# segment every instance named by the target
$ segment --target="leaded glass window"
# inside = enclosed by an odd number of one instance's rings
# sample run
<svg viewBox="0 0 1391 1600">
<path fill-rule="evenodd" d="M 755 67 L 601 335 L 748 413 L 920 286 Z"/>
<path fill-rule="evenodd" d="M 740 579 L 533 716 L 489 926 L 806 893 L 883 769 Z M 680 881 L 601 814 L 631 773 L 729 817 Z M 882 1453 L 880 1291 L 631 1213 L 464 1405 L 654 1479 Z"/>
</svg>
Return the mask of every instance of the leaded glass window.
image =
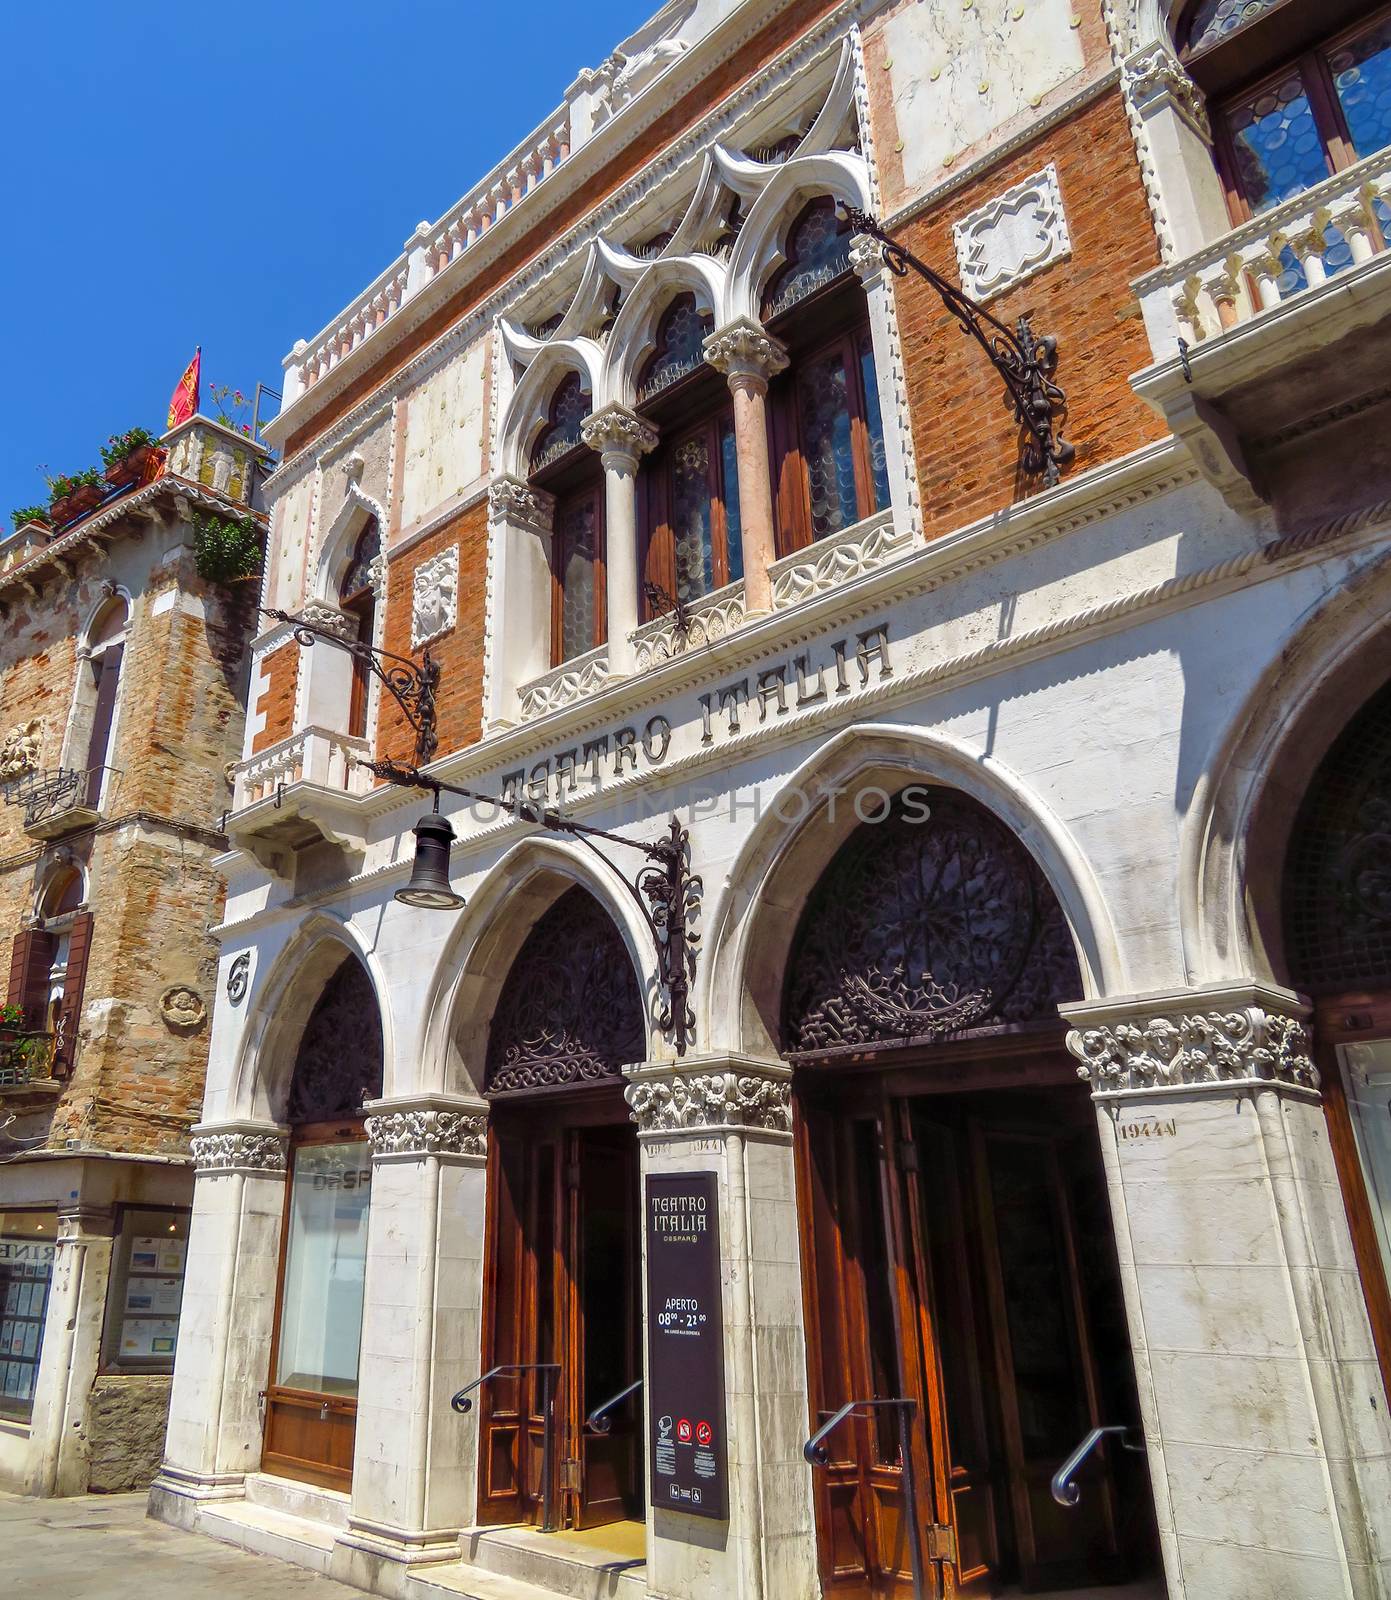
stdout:
<svg viewBox="0 0 1391 1600">
<path fill-rule="evenodd" d="M 762 315 L 765 321 L 774 318 L 849 271 L 850 233 L 838 225 L 832 200 L 824 198 L 812 202 L 801 212 L 789 231 L 785 265 L 772 277 L 764 296 Z"/>
<path fill-rule="evenodd" d="M 743 575 L 736 449 L 732 414 L 724 409 L 719 415 L 671 436 L 644 466 L 643 489 L 646 538 L 645 580 L 688 604 Z M 646 596 L 646 615 L 654 615 L 652 598 Z"/>
<path fill-rule="evenodd" d="M 547 423 L 538 437 L 532 451 L 531 470 L 537 472 L 551 465 L 580 445 L 582 424 L 592 411 L 592 396 L 584 387 L 580 374 L 571 372 L 561 381 L 554 394 L 549 410 Z"/>
<path fill-rule="evenodd" d="M 659 323 L 655 350 L 645 366 L 637 388 L 638 402 L 646 401 L 700 368 L 704 361 L 703 341 L 713 330 L 713 318 L 699 310 L 693 294 L 678 296 L 663 315 Z"/>
<path fill-rule="evenodd" d="M 602 491 L 597 486 L 567 498 L 557 506 L 554 528 L 554 571 L 553 656 L 557 664 L 588 652 L 603 642 L 602 549 Z"/>
<path fill-rule="evenodd" d="M 836 348 L 804 366 L 798 374 L 798 401 L 804 457 L 808 476 L 809 512 L 814 540 L 856 522 L 858 510 L 848 375 L 844 349 Z"/>
</svg>

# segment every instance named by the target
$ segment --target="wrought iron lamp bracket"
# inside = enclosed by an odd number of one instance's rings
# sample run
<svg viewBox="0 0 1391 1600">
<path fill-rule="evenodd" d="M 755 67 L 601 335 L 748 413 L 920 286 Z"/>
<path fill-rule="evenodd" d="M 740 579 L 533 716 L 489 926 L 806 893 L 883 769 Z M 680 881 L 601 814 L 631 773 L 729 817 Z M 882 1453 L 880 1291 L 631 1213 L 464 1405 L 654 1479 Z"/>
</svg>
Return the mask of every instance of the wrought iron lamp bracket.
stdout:
<svg viewBox="0 0 1391 1600">
<path fill-rule="evenodd" d="M 438 750 L 435 702 L 441 674 L 440 664 L 433 659 L 428 646 L 423 649 L 420 662 L 373 646 L 361 640 L 346 640 L 308 618 L 276 608 L 260 607 L 261 614 L 291 626 L 296 644 L 305 649 L 321 641 L 345 651 L 375 676 L 395 700 L 415 734 L 415 761 L 417 765 L 428 763 Z"/>
<path fill-rule="evenodd" d="M 1042 477 L 1047 488 L 1057 485 L 1061 470 L 1073 461 L 1076 449 L 1061 436 L 1060 426 L 1067 407 L 1066 394 L 1053 378 L 1057 363 L 1057 338 L 1034 335 L 1028 315 L 1021 315 L 1012 329 L 886 233 L 872 215 L 856 207 L 839 202 L 838 213 L 850 230 L 875 239 L 880 244 L 883 262 L 899 278 L 913 271 L 932 287 L 964 333 L 974 339 L 992 363 L 1006 387 L 1005 403 L 1028 436 L 1021 450 L 1021 464 L 1025 472 Z"/>
<path fill-rule="evenodd" d="M 618 876 L 639 909 L 651 933 L 657 955 L 657 981 L 664 998 L 655 1019 L 661 1031 L 671 1036 L 678 1056 L 683 1056 L 693 1037 L 696 1019 L 690 1000 L 700 933 L 691 926 L 698 914 L 703 891 L 702 877 L 689 871 L 689 832 L 673 814 L 666 835 L 654 842 L 636 839 L 578 822 L 551 807 L 490 795 L 437 779 L 412 766 L 388 759 L 358 763 L 387 783 L 431 792 L 437 810 L 442 791 L 492 805 L 541 828 L 576 838 Z M 629 876 L 597 847 L 596 839 L 641 851 L 648 860 Z"/>
<path fill-rule="evenodd" d="M 656 616 L 671 615 L 677 632 L 684 637 L 688 636 L 691 624 L 690 608 L 679 596 L 673 596 L 661 585 L 650 580 L 643 583 L 644 596 L 652 607 Z"/>
</svg>

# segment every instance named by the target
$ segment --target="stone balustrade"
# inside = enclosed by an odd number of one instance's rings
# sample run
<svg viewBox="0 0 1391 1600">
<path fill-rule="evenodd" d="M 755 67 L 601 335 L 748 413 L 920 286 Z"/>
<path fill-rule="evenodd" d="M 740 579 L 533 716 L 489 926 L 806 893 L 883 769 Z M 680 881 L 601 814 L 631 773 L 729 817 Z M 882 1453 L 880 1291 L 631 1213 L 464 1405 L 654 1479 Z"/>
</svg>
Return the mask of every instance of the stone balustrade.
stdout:
<svg viewBox="0 0 1391 1600">
<path fill-rule="evenodd" d="M 631 635 L 638 669 L 644 670 L 724 637 L 742 625 L 747 615 L 743 580 L 738 580 L 698 599 L 689 606 L 686 630 L 679 629 L 675 616 L 666 614 L 642 625 Z"/>
<path fill-rule="evenodd" d="M 233 813 L 274 797 L 279 787 L 305 782 L 352 795 L 366 794 L 373 783 L 372 774 L 357 762 L 371 756 L 368 740 L 316 727 L 307 727 L 235 766 Z"/>
<path fill-rule="evenodd" d="M 1171 358 L 1178 336 L 1192 345 L 1222 333 L 1385 252 L 1391 218 L 1391 154 L 1389 147 L 1220 237 L 1201 252 L 1147 274 L 1135 281 L 1155 357 Z"/>
<path fill-rule="evenodd" d="M 521 686 L 519 693 L 522 719 L 529 720 L 574 703 L 594 693 L 608 681 L 609 673 L 607 645 L 602 646 L 566 661 L 542 675 Z"/>
<path fill-rule="evenodd" d="M 569 156 L 571 144 L 568 111 L 562 108 L 544 122 L 438 222 L 420 224 L 402 254 L 359 298 L 312 340 L 299 342 L 285 362 L 284 410 L 331 371 L 533 190 Z"/>
</svg>

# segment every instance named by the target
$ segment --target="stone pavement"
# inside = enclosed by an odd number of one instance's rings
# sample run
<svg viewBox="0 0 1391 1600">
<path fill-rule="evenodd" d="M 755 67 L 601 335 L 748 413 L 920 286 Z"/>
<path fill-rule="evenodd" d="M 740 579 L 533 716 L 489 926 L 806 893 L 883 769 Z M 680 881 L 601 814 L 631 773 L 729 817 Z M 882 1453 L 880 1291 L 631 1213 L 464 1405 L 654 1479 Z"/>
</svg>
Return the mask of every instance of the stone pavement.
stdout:
<svg viewBox="0 0 1391 1600">
<path fill-rule="evenodd" d="M 51 1600 L 350 1600 L 363 1600 L 360 1591 L 276 1560 L 252 1554 L 146 1519 L 144 1493 L 41 1500 L 0 1493 L 0 1548 L 4 1549 L 5 1592 Z"/>
</svg>

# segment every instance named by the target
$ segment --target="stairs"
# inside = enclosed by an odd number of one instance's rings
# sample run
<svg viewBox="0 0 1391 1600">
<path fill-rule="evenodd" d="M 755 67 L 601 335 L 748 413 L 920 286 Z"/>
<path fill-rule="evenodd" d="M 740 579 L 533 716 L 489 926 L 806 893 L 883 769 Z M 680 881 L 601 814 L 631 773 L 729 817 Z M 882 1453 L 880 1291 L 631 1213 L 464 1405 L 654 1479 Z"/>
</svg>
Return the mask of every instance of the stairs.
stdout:
<svg viewBox="0 0 1391 1600">
<path fill-rule="evenodd" d="M 406 1593 L 422 1600 L 539 1600 L 646 1600 L 644 1531 L 641 1524 L 618 1524 L 615 1529 L 601 1529 L 589 1534 L 545 1534 L 523 1527 L 469 1529 L 461 1535 L 464 1561 L 414 1570 L 406 1581 Z"/>
</svg>

